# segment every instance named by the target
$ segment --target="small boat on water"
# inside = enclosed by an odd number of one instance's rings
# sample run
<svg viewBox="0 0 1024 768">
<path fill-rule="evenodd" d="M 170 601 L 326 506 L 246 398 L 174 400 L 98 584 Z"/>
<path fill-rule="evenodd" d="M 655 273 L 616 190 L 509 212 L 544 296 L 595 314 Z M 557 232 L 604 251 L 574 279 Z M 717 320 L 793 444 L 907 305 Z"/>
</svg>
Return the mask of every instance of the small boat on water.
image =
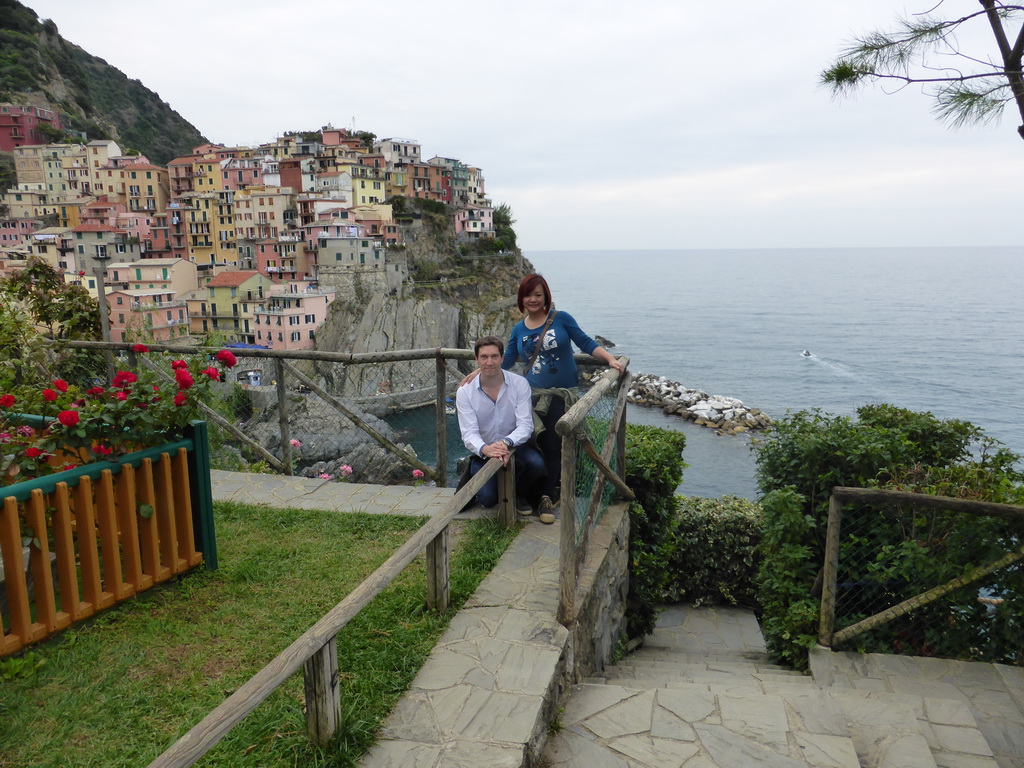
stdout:
<svg viewBox="0 0 1024 768">
<path fill-rule="evenodd" d="M 805 349 L 801 352 L 801 356 L 806 357 L 810 357 L 813 355 L 812 354 L 809 350 Z"/>
</svg>

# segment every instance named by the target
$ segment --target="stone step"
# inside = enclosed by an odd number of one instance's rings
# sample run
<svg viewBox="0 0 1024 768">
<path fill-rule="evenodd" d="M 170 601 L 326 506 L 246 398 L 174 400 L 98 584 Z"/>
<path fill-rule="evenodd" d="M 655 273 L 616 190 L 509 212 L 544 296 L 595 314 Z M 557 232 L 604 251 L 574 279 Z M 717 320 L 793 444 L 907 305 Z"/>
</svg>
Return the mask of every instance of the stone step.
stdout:
<svg viewBox="0 0 1024 768">
<path fill-rule="evenodd" d="M 692 670 L 699 669 L 720 671 L 759 672 L 769 672 L 794 676 L 804 676 L 802 673 L 769 663 L 763 663 L 707 659 L 673 659 L 666 656 L 650 657 L 638 654 L 633 654 L 616 663 L 616 667 L 626 667 L 677 670 L 685 673 Z"/>
<path fill-rule="evenodd" d="M 807 687 L 808 695 L 790 698 L 748 690 L 738 692 L 727 687 L 694 685 L 641 691 L 618 685 L 575 685 L 561 716 L 562 729 L 549 739 L 540 761 L 550 768 L 593 768 L 639 766 L 699 765 L 703 768 L 731 768 L 735 766 L 757 766 L 763 768 L 863 768 L 840 708 L 828 695 Z M 932 761 L 901 768 L 937 768 Z"/>
<path fill-rule="evenodd" d="M 875 692 L 893 695 L 914 696 L 926 700 L 943 700 L 959 702 L 966 707 L 1000 768 L 1024 768 L 1024 670 L 1010 666 L 930 658 L 875 654 L 857 654 L 815 649 L 811 655 L 811 670 L 817 686 L 833 690 L 844 690 L 860 694 Z"/>
<path fill-rule="evenodd" d="M 765 686 L 785 683 L 814 689 L 812 678 L 790 672 L 781 674 L 769 671 L 765 672 L 736 669 L 719 670 L 700 668 L 698 664 L 687 670 L 660 669 L 619 665 L 606 669 L 602 675 L 592 676 L 591 680 L 614 684 L 626 681 L 640 681 L 648 683 L 653 687 L 661 687 L 668 683 L 692 683 L 740 686 L 744 685 L 761 690 Z"/>
<path fill-rule="evenodd" d="M 644 644 L 624 658 L 644 658 L 688 662 L 728 662 L 762 664 L 770 664 L 770 658 L 767 653 L 754 650 L 712 653 L 689 653 L 675 649 L 660 647 L 649 647 Z"/>
</svg>

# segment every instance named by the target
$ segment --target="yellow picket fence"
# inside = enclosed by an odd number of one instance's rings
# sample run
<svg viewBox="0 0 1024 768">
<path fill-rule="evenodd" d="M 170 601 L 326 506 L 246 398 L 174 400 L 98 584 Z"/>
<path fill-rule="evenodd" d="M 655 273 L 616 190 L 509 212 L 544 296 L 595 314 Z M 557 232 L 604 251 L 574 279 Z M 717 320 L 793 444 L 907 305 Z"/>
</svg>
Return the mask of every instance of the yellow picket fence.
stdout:
<svg viewBox="0 0 1024 768">
<path fill-rule="evenodd" d="M 0 514 L 0 544 L 8 609 L 0 628 L 0 658 L 45 639 L 79 621 L 204 562 L 204 549 L 208 566 L 214 567 L 216 558 L 212 522 L 212 503 L 203 423 L 201 451 L 193 450 L 198 439 L 169 444 L 127 455 L 115 465 L 110 462 L 90 465 L 0 490 L 5 496 Z M 28 554 L 27 569 L 24 556 L 26 539 Z"/>
</svg>

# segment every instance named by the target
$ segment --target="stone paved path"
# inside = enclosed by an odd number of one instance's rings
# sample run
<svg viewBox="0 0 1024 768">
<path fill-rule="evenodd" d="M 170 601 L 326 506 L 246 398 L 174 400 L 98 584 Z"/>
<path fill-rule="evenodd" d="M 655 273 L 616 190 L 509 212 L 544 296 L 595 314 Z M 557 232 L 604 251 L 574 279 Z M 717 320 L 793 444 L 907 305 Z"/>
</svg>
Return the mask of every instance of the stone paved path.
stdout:
<svg viewBox="0 0 1024 768">
<path fill-rule="evenodd" d="M 572 689 L 561 716 L 561 731 L 548 741 L 540 763 L 548 768 L 809 768 L 1024 768 L 1024 671 L 1014 668 L 940 660 L 819 652 L 813 678 L 770 665 L 754 615 L 741 609 L 673 607 L 666 610 L 641 650 Z"/>
</svg>

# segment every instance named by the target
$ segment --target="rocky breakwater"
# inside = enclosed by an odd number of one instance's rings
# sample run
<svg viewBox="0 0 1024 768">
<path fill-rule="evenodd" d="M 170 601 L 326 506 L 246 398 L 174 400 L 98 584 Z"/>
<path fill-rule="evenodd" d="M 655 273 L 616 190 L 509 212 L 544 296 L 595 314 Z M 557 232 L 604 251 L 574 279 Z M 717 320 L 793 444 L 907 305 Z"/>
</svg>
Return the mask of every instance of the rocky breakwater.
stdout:
<svg viewBox="0 0 1024 768">
<path fill-rule="evenodd" d="M 772 423 L 770 417 L 756 408 L 749 408 L 736 398 L 709 394 L 699 390 L 689 389 L 678 382 L 670 381 L 664 377 L 641 373 L 634 377 L 627 398 L 630 403 L 651 407 L 660 407 L 666 415 L 674 414 L 692 421 L 699 426 L 715 429 L 721 434 L 738 434 L 766 428 Z"/>
</svg>

